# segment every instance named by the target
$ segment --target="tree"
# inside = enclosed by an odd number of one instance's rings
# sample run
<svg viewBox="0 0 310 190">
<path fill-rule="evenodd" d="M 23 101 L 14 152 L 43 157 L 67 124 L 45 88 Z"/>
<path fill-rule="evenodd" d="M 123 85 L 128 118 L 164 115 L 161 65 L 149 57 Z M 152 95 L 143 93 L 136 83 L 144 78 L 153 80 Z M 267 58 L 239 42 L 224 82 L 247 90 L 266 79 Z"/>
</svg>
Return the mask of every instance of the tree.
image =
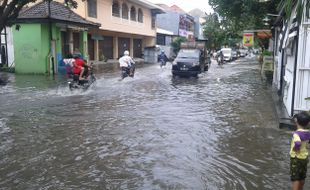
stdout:
<svg viewBox="0 0 310 190">
<path fill-rule="evenodd" d="M 185 37 L 177 37 L 176 40 L 175 38 L 171 44 L 172 47 L 175 54 L 177 54 L 179 52 L 181 45 L 182 42 L 186 42 L 187 41 Z"/>
<path fill-rule="evenodd" d="M 210 49 L 216 49 L 220 48 L 223 43 L 225 37 L 224 36 L 224 32 L 218 17 L 217 13 L 213 13 L 213 14 L 206 15 L 205 19 L 206 21 L 204 24 L 204 36 L 208 39 L 207 44 L 207 48 Z"/>
<path fill-rule="evenodd" d="M 277 7 L 280 1 L 281 0 L 277 0 L 269 1 L 262 3 L 257 0 L 233 0 L 235 1 L 227 0 L 209 0 L 209 3 L 217 13 L 226 20 L 228 20 L 237 25 L 240 31 L 247 29 L 261 29 L 265 27 L 263 20 L 267 13 L 272 13 L 277 14 Z"/>
<path fill-rule="evenodd" d="M 241 41 L 243 32 L 245 30 L 270 29 L 270 26 L 266 26 L 263 20 L 263 18 L 267 16 L 267 13 L 277 14 L 277 7 L 281 0 L 277 0 L 269 1 L 261 3 L 260 1 L 256 0 L 233 0 L 235 1 L 227 0 L 209 0 L 209 3 L 213 8 L 220 18 L 221 35 L 221 45 L 227 45 L 232 46 L 237 43 Z M 219 29 L 214 29 L 208 32 L 208 28 L 217 26 L 205 26 L 206 31 L 205 33 L 207 37 L 209 32 L 215 36 L 215 32 Z"/>
<path fill-rule="evenodd" d="M 298 23 L 300 24 L 302 20 L 303 16 L 304 16 L 309 19 L 310 17 L 310 1 L 308 0 L 282 0 L 279 5 L 278 8 L 278 9 L 282 9 L 283 7 L 286 16 L 287 18 L 291 17 L 291 16 L 293 12 L 291 11 L 293 11 L 292 7 L 296 6 L 297 7 L 296 11 Z"/>
<path fill-rule="evenodd" d="M 1 0 L 0 3 L 0 31 L 1 31 L 5 28 L 3 27 L 9 26 L 14 24 L 17 18 L 20 11 L 26 6 L 30 3 L 33 3 L 37 1 L 38 0 Z M 69 6 L 75 8 L 77 7 L 77 2 L 74 0 L 64 0 L 64 3 Z M 46 1 L 50 1 L 52 0 L 48 0 Z"/>
</svg>

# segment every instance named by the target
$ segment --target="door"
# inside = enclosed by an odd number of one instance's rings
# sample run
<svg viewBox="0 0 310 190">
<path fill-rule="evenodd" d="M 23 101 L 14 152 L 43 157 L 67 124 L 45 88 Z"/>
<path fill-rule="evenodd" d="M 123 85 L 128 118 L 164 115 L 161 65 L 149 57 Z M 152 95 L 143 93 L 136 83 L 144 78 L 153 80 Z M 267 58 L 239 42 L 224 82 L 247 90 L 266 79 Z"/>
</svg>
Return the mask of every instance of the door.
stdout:
<svg viewBox="0 0 310 190">
<path fill-rule="evenodd" d="M 68 57 L 69 53 L 70 53 L 69 50 L 69 42 L 68 33 L 65 31 L 61 31 L 61 45 L 62 57 L 65 58 L 63 57 Z"/>
<path fill-rule="evenodd" d="M 130 39 L 128 38 L 118 38 L 118 57 L 124 56 L 123 55 L 124 51 L 128 50 L 129 52 L 130 48 Z"/>
<path fill-rule="evenodd" d="M 133 55 L 133 57 L 140 58 L 142 58 L 142 40 L 140 39 L 134 39 L 133 42 L 133 52 L 134 50 Z"/>
<path fill-rule="evenodd" d="M 295 104 L 294 109 L 297 110 L 310 110 L 310 100 L 305 100 L 310 97 L 310 52 L 309 48 L 310 44 L 310 28 L 309 30 L 310 25 L 308 21 L 308 23 L 304 23 L 300 31 L 299 41 L 298 56 L 298 61 L 296 85 L 295 94 L 296 92 L 295 99 Z"/>
<path fill-rule="evenodd" d="M 103 36 L 103 40 L 100 40 L 99 43 L 99 60 L 103 60 L 103 58 L 108 59 L 113 59 L 113 37 L 109 36 Z"/>
<path fill-rule="evenodd" d="M 78 53 L 77 52 L 81 53 L 80 44 L 80 33 L 78 32 L 74 32 L 73 35 L 73 49 L 74 53 Z"/>
<path fill-rule="evenodd" d="M 92 39 L 90 34 L 88 34 L 88 50 L 89 58 L 90 60 L 94 60 L 95 59 L 94 56 L 94 46 L 95 44 L 93 39 Z"/>
</svg>

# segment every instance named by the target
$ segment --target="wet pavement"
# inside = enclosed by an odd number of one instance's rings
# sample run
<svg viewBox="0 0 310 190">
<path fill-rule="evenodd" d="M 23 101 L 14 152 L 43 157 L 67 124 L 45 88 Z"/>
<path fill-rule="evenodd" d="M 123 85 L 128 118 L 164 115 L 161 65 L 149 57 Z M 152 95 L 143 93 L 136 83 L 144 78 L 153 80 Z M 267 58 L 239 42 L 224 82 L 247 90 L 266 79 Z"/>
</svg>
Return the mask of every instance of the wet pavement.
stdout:
<svg viewBox="0 0 310 190">
<path fill-rule="evenodd" d="M 158 65 L 146 65 L 136 70 L 135 78 L 127 78 L 119 82 L 119 72 L 98 74 L 96 83 L 90 90 L 70 92 L 63 78 L 55 80 L 42 76 L 29 76 L 9 75 L 9 84 L 0 88 L 0 189 L 19 189 L 23 190 L 42 189 L 46 190 L 63 189 L 204 189 L 212 190 L 223 189 L 289 189 L 289 147 L 291 132 L 278 129 L 277 123 L 269 86 L 259 76 L 259 65 L 250 59 L 241 59 L 240 61 L 227 64 L 222 67 L 213 64 L 208 72 L 200 75 L 198 79 L 192 78 L 171 78 L 171 64 L 161 70 Z M 310 188 L 307 183 L 305 189 Z"/>
</svg>

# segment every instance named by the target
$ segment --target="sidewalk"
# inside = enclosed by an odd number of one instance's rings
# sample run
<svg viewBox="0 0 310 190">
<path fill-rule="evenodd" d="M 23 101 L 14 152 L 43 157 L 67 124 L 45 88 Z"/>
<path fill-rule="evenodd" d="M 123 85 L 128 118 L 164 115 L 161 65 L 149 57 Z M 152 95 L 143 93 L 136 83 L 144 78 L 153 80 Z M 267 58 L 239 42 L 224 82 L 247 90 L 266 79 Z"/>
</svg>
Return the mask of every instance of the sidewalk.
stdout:
<svg viewBox="0 0 310 190">
<path fill-rule="evenodd" d="M 296 127 L 293 120 L 292 119 L 288 114 L 286 110 L 282 101 L 280 101 L 279 97 L 276 90 L 274 89 L 272 89 L 272 95 L 273 101 L 275 105 L 276 115 L 278 119 L 279 124 L 279 128 L 281 129 L 285 129 L 294 130 L 296 129 Z"/>
</svg>

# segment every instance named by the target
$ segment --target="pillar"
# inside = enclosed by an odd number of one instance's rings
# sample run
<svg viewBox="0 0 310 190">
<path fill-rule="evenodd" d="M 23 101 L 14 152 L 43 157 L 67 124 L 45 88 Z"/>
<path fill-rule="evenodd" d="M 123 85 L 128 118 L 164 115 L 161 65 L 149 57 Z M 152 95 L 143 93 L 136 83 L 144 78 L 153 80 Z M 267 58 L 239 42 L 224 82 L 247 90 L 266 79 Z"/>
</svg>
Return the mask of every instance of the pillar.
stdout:
<svg viewBox="0 0 310 190">
<path fill-rule="evenodd" d="M 134 41 L 132 37 L 130 39 L 130 56 L 133 57 L 133 49 L 134 51 L 133 47 L 133 43 Z"/>
<path fill-rule="evenodd" d="M 94 59 L 95 61 L 99 61 L 99 55 L 100 57 L 99 52 L 99 40 L 96 39 L 94 42 Z"/>
<path fill-rule="evenodd" d="M 68 33 L 69 47 L 69 53 L 73 54 L 74 50 L 73 39 L 73 33 L 72 29 L 68 29 Z"/>
<path fill-rule="evenodd" d="M 113 59 L 118 59 L 118 37 L 114 37 L 113 40 Z"/>
<path fill-rule="evenodd" d="M 82 54 L 85 60 L 86 59 L 88 61 L 89 61 L 88 48 L 88 36 L 87 31 L 81 31 L 80 34 L 80 49 Z"/>
</svg>

